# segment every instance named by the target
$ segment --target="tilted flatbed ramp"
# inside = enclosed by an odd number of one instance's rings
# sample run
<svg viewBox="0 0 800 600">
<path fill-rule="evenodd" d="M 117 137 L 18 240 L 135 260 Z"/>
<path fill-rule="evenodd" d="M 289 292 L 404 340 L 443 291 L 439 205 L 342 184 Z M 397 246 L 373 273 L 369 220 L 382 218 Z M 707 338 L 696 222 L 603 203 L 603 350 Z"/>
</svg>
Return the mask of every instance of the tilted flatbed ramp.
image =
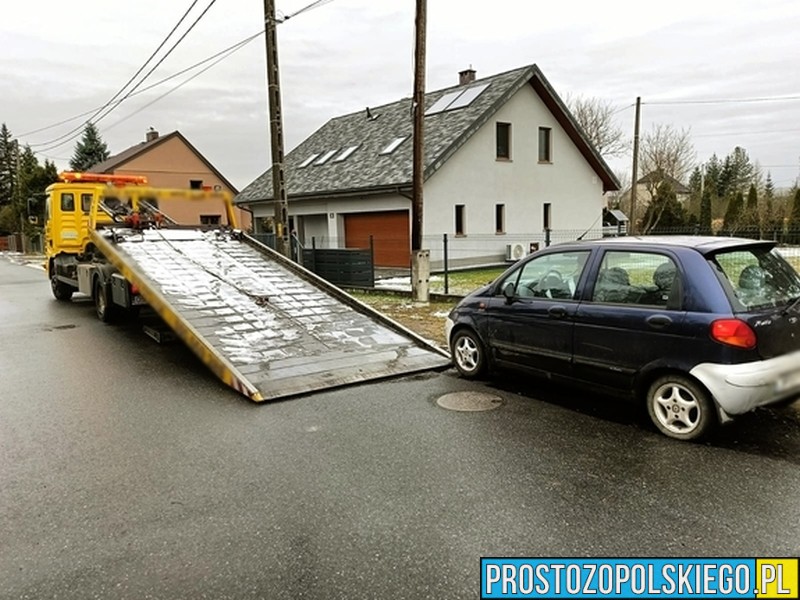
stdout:
<svg viewBox="0 0 800 600">
<path fill-rule="evenodd" d="M 148 229 L 140 231 L 117 228 L 91 231 L 92 240 L 114 266 L 134 285 L 152 308 L 219 378 L 254 401 L 270 400 L 363 381 L 448 367 L 450 358 L 442 350 L 248 236 L 238 232 L 194 229 Z"/>
</svg>

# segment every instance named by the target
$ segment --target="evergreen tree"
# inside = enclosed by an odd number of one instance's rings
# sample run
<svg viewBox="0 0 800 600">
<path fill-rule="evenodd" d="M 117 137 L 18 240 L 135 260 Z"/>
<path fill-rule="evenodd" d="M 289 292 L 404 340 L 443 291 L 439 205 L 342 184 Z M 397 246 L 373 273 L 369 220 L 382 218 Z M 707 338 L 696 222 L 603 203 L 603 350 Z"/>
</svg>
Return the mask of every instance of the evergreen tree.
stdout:
<svg viewBox="0 0 800 600">
<path fill-rule="evenodd" d="M 730 200 L 724 218 L 724 228 L 730 233 L 735 232 L 740 222 L 740 218 L 743 210 L 744 200 L 743 194 L 741 192 L 737 192 Z"/>
<path fill-rule="evenodd" d="M 704 187 L 701 199 L 699 222 L 700 230 L 703 234 L 712 234 L 712 195 L 714 194 L 713 185 L 708 181 Z"/>
<path fill-rule="evenodd" d="M 88 122 L 85 128 L 81 139 L 76 145 L 75 151 L 70 162 L 70 168 L 74 171 L 87 171 L 93 166 L 109 158 L 109 152 L 106 144 L 102 139 L 94 123 Z"/>
<path fill-rule="evenodd" d="M 792 204 L 792 211 L 789 217 L 789 242 L 795 244 L 800 243 L 800 187 L 794 192 L 794 201 Z"/>
<path fill-rule="evenodd" d="M 763 223 L 764 229 L 771 234 L 777 227 L 777 221 L 774 206 L 774 186 L 770 172 L 768 172 L 764 188 L 764 204 Z"/>
<path fill-rule="evenodd" d="M 688 185 L 690 193 L 689 194 L 688 211 L 691 216 L 697 217 L 700 212 L 702 200 L 702 195 L 704 187 L 703 182 L 703 175 L 700 168 L 696 167 L 691 174 Z"/>
<path fill-rule="evenodd" d="M 686 211 L 679 201 L 671 185 L 667 182 L 662 182 L 657 188 L 655 196 L 648 206 L 643 221 L 645 225 L 643 233 L 667 233 L 676 228 L 685 227 L 689 221 Z"/>
<path fill-rule="evenodd" d="M 748 230 L 748 235 L 758 235 L 760 224 L 759 219 L 757 190 L 755 184 L 751 184 L 749 189 L 746 203 L 744 211 L 740 220 L 742 226 Z"/>
<path fill-rule="evenodd" d="M 17 142 L 12 136 L 5 123 L 0 126 L 0 206 L 12 204 L 16 182 L 18 146 Z"/>
</svg>

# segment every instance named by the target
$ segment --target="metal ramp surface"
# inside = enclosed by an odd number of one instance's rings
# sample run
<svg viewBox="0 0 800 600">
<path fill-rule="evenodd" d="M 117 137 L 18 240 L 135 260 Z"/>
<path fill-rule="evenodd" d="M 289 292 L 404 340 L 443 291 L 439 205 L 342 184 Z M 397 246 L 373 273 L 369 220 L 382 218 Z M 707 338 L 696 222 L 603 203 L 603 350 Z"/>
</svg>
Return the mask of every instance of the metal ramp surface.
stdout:
<svg viewBox="0 0 800 600">
<path fill-rule="evenodd" d="M 145 300 L 218 377 L 254 401 L 275 399 L 379 378 L 449 367 L 448 354 L 244 234 L 217 230 L 179 229 L 142 230 L 115 229 L 90 232 L 96 245 L 127 279 L 137 286 Z"/>
</svg>

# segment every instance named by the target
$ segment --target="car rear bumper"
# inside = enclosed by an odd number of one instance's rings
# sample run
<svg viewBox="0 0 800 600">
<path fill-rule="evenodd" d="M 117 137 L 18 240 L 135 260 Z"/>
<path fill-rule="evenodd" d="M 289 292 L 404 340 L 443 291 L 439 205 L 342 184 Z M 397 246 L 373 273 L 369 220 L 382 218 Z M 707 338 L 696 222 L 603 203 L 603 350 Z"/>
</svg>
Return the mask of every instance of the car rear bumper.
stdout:
<svg viewBox="0 0 800 600">
<path fill-rule="evenodd" d="M 708 389 L 721 409 L 729 415 L 743 414 L 755 408 L 784 400 L 796 396 L 800 396 L 800 350 L 792 353 L 762 361 L 738 364 L 724 364 L 704 363 L 696 366 L 689 372 Z"/>
</svg>

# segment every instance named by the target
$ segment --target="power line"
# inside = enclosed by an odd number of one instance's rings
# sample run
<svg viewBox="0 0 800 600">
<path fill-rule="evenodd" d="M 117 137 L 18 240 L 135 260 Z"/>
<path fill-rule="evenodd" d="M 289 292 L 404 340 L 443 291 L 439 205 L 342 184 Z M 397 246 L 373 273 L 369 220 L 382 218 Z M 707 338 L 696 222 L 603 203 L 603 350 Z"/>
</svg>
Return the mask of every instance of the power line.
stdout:
<svg viewBox="0 0 800 600">
<path fill-rule="evenodd" d="M 61 136 L 47 142 L 32 145 L 36 146 L 47 146 L 41 150 L 46 152 L 59 147 L 77 138 L 85 126 L 90 122 L 97 123 L 102 120 L 130 96 L 177 47 L 193 29 L 215 3 L 217 0 L 211 0 L 208 5 L 189 27 L 158 62 L 140 79 L 138 83 L 121 98 L 115 102 L 109 107 L 108 105 L 96 113 L 93 118 L 87 120 L 80 126 Z"/>
<path fill-rule="evenodd" d="M 105 128 L 106 131 L 125 121 L 148 108 L 165 97 L 171 94 L 179 89 L 221 62 L 259 36 L 254 36 L 237 45 L 225 55 L 220 57 L 215 61 L 182 82 L 138 109 L 115 122 Z"/>
<path fill-rule="evenodd" d="M 211 0 L 210 4 L 166 54 L 145 76 L 138 84 L 97 120 L 101 120 L 126 100 L 150 90 L 215 59 L 220 58 L 207 67 L 133 113 L 114 123 L 106 129 L 115 126 L 123 121 L 136 114 L 180 88 L 201 74 L 205 72 L 255 39 L 264 34 L 264 29 L 196 63 L 141 89 L 137 89 L 180 43 L 217 0 Z M 110 104 L 111 100 L 99 109 L 93 109 L 51 125 L 23 134 L 23 136 L 50 129 L 82 117 L 95 111 L 100 112 Z M 285 16 L 278 24 L 288 19 L 333 2 L 333 0 L 317 0 L 295 12 Z M 41 155 L 47 157 L 44 153 L 61 146 L 78 137 L 78 135 L 73 135 L 70 139 L 35 152 Z M 74 130 L 50 142 L 55 142 L 76 131 Z M 80 126 L 77 131 L 82 131 L 83 127 L 93 119 L 89 119 Z M 41 146 L 50 143 L 45 142 L 32 145 Z M 189 10 L 195 5 L 198 0 L 194 1 Z M 141 73 L 142 67 L 137 73 Z M 163 47 L 163 43 L 159 47 Z"/>
<path fill-rule="evenodd" d="M 745 103 L 774 102 L 800 100 L 800 96 L 796 95 L 792 96 L 779 96 L 765 97 L 745 98 L 735 99 L 737 98 L 717 99 L 691 100 L 659 101 L 653 101 L 643 102 L 643 104 L 652 105 L 680 105 L 703 104 L 724 104 Z"/>
<path fill-rule="evenodd" d="M 264 30 L 263 30 L 246 38 L 196 63 L 143 88 L 136 90 L 129 95 L 128 99 L 135 97 L 184 74 L 232 50 L 248 43 L 264 34 Z M 28 132 L 19 135 L 20 138 L 53 128 L 90 114 L 96 111 L 102 110 L 103 106 L 92 109 L 50 125 Z"/>
</svg>

